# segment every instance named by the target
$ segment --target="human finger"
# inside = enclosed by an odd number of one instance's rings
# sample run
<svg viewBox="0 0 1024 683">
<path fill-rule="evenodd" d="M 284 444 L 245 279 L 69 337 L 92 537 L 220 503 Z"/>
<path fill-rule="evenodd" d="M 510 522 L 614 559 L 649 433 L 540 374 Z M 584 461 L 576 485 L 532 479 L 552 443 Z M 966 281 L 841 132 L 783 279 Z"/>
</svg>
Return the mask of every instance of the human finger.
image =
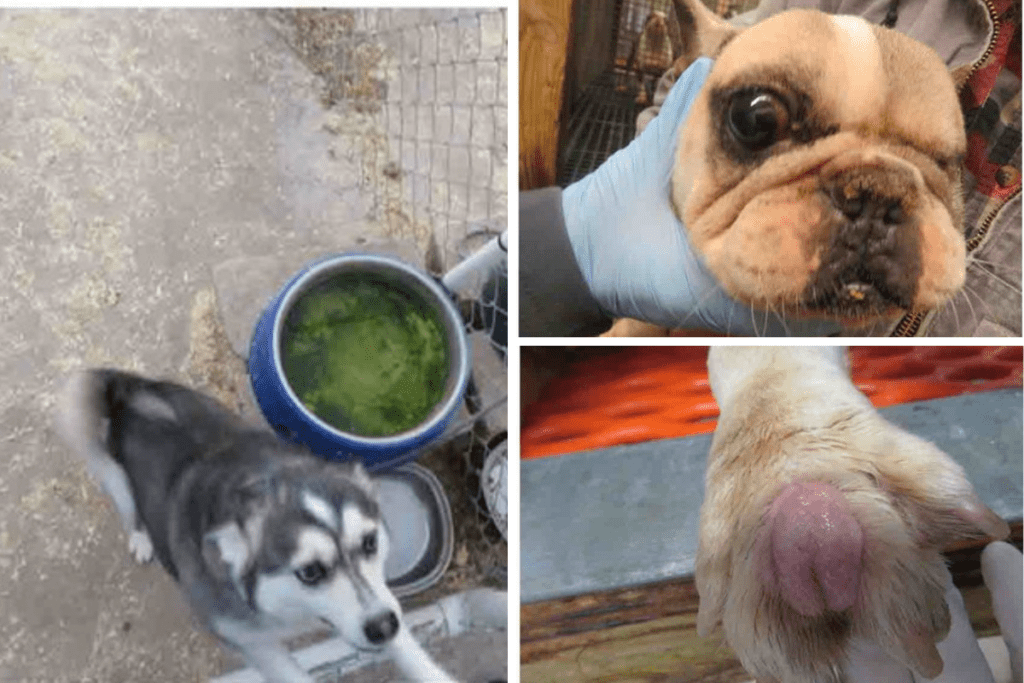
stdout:
<svg viewBox="0 0 1024 683">
<path fill-rule="evenodd" d="M 989 544 L 982 553 L 981 562 L 983 579 L 992 597 L 993 612 L 1010 656 L 1010 666 L 1013 682 L 1022 683 L 1022 613 L 1024 609 L 1024 599 L 1022 599 L 1022 578 L 1024 578 L 1024 559 L 1019 551 L 1010 544 L 1000 541 Z"/>
<path fill-rule="evenodd" d="M 986 659 L 979 645 L 967 614 L 963 598 L 959 590 L 953 585 L 952 578 L 946 570 L 946 591 L 945 596 L 950 614 L 951 625 L 949 633 L 945 639 L 936 645 L 943 662 L 943 671 L 936 679 L 926 679 L 915 675 L 914 680 L 920 683 L 927 681 L 934 683 L 995 683 Z"/>
</svg>

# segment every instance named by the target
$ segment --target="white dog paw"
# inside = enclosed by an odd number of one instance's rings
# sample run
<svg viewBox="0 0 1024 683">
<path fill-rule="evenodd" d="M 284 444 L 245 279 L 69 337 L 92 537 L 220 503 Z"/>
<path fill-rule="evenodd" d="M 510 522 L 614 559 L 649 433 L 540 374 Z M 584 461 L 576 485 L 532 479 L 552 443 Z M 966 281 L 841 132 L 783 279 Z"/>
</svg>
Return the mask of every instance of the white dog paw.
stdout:
<svg viewBox="0 0 1024 683">
<path fill-rule="evenodd" d="M 153 556 L 153 547 L 152 542 L 148 534 L 145 530 L 135 530 L 130 533 L 128 544 L 130 553 L 137 563 L 144 564 L 152 560 Z"/>
</svg>

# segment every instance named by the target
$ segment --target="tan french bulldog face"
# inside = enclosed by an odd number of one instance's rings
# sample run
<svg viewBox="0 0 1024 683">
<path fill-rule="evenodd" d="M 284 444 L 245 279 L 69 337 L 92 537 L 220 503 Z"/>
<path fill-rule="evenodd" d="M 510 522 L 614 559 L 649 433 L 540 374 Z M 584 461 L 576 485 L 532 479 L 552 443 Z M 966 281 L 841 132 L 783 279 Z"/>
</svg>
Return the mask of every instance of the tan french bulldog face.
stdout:
<svg viewBox="0 0 1024 683">
<path fill-rule="evenodd" d="M 672 201 L 698 251 L 730 296 L 756 307 L 797 316 L 831 317 L 861 322 L 939 307 L 960 290 L 966 276 L 960 171 L 967 140 L 954 85 L 945 65 L 931 49 L 907 37 L 853 17 L 835 17 L 808 10 L 790 10 L 727 38 L 681 134 L 672 181 Z"/>
</svg>

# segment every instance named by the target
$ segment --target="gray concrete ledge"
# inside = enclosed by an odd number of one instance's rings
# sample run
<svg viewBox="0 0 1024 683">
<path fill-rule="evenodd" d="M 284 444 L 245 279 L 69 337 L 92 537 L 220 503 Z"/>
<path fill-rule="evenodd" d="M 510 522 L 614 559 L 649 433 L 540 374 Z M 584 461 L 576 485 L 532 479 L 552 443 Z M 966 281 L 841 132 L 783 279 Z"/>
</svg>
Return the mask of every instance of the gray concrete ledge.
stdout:
<svg viewBox="0 0 1024 683">
<path fill-rule="evenodd" d="M 703 497 L 705 460 L 712 440 L 710 435 L 664 440 L 524 461 L 521 466 L 521 601 L 530 602 L 635 585 L 693 574 L 696 551 L 699 510 Z M 1017 389 L 958 396 L 885 408 L 881 412 L 889 421 L 936 444 L 962 466 L 984 502 L 1007 520 L 1022 518 L 1022 391 Z"/>
</svg>

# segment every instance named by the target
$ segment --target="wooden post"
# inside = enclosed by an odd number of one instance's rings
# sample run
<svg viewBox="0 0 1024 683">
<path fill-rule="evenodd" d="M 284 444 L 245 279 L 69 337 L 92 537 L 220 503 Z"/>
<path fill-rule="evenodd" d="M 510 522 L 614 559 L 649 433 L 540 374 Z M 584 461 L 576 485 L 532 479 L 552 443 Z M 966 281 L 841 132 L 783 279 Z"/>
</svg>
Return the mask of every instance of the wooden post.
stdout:
<svg viewBox="0 0 1024 683">
<path fill-rule="evenodd" d="M 519 186 L 521 190 L 551 186 L 555 184 L 560 112 L 572 5 L 572 0 L 520 0 L 519 57 L 519 96 L 520 106 L 519 133 Z"/>
</svg>

